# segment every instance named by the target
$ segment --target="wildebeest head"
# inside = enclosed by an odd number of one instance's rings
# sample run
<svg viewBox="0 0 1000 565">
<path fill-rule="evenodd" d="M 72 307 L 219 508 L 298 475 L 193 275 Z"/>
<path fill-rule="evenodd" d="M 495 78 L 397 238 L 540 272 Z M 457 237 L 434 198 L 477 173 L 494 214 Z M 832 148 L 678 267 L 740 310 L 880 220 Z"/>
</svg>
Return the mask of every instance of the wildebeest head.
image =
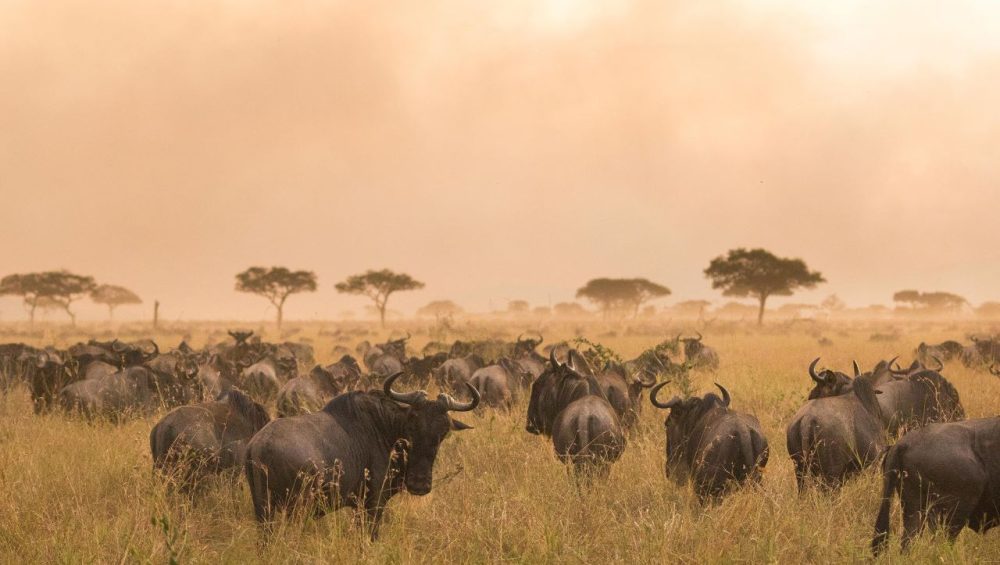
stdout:
<svg viewBox="0 0 1000 565">
<path fill-rule="evenodd" d="M 526 354 L 534 353 L 536 349 L 544 340 L 544 337 L 539 333 L 536 340 L 531 337 L 524 338 L 523 335 L 519 335 L 513 347 L 513 355 L 516 357 Z"/>
<path fill-rule="evenodd" d="M 472 427 L 450 417 L 448 412 L 464 412 L 474 410 L 480 402 L 480 394 L 473 386 L 466 384 L 472 399 L 468 402 L 461 402 L 446 394 L 439 394 L 435 400 L 428 400 L 426 391 L 421 390 L 405 393 L 400 393 L 393 390 L 392 385 L 403 373 L 399 372 L 386 379 L 383 385 L 383 393 L 394 401 L 408 406 L 405 418 L 404 433 L 407 443 L 405 473 L 405 486 L 410 493 L 422 496 L 431 491 L 433 466 L 441 443 L 451 430 L 461 431 Z"/>
<path fill-rule="evenodd" d="M 691 358 L 699 354 L 705 347 L 702 342 L 703 338 L 702 334 L 699 332 L 695 332 L 699 335 L 695 338 L 684 338 L 682 339 L 678 337 L 678 341 L 684 344 L 683 349 L 687 358 Z"/>
<path fill-rule="evenodd" d="M 686 460 L 683 455 L 688 439 L 694 435 L 695 427 L 705 414 L 714 409 L 728 410 L 731 400 L 729 392 L 720 384 L 715 383 L 722 394 L 721 398 L 713 393 L 708 393 L 701 397 L 682 398 L 677 395 L 667 402 L 663 402 L 658 399 L 658 392 L 668 384 L 670 380 L 657 384 L 650 392 L 650 402 L 657 408 L 671 410 L 664 423 L 666 430 L 667 472 L 674 475 L 685 474 L 690 471 L 686 468 Z"/>
<path fill-rule="evenodd" d="M 235 340 L 237 346 L 241 346 L 246 344 L 247 340 L 254 335 L 253 331 L 230 330 L 226 332 Z"/>
<path fill-rule="evenodd" d="M 823 369 L 817 372 L 816 368 L 821 358 L 816 358 L 809 366 L 808 372 L 810 377 L 816 384 L 814 388 L 809 392 L 808 399 L 810 400 L 841 395 L 851 390 L 852 380 L 846 374 L 828 369 Z M 855 376 L 859 375 L 861 372 L 857 362 L 853 363 Z"/>
<path fill-rule="evenodd" d="M 408 332 L 406 337 L 394 340 L 387 341 L 379 346 L 385 353 L 394 357 L 403 362 L 406 358 L 406 346 L 410 336 Z"/>
</svg>

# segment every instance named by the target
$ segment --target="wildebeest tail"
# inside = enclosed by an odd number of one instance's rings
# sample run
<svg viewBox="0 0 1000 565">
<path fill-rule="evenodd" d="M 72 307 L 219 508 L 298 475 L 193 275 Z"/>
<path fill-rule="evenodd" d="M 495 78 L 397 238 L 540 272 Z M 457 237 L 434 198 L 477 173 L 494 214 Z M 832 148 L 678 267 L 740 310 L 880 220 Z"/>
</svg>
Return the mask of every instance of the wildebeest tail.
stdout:
<svg viewBox="0 0 1000 565">
<path fill-rule="evenodd" d="M 266 486 L 261 479 L 267 479 L 258 475 L 262 474 L 262 470 L 256 466 L 248 453 L 244 461 L 245 472 L 248 484 L 255 515 L 258 522 L 265 523 L 269 521 L 270 517 L 270 502 L 267 491 Z"/>
<path fill-rule="evenodd" d="M 875 523 L 875 531 L 871 546 L 873 554 L 877 556 L 884 548 L 888 539 L 889 529 L 890 510 L 893 496 L 898 491 L 901 474 L 901 459 L 903 447 L 897 444 L 888 450 L 882 463 L 883 483 L 882 501 Z"/>
</svg>

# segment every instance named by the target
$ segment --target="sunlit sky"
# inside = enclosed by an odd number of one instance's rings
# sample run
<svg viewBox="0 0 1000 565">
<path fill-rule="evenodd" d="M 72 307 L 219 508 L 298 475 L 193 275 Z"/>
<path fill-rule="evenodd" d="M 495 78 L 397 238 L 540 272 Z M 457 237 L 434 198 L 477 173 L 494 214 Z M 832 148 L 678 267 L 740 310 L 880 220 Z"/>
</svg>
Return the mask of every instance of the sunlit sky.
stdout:
<svg viewBox="0 0 1000 565">
<path fill-rule="evenodd" d="M 512 298 L 542 306 L 573 299 L 575 289 L 594 276 L 648 277 L 674 290 L 660 305 L 697 297 L 723 302 L 701 273 L 711 258 L 737 246 L 763 246 L 780 255 L 802 257 L 830 282 L 790 300 L 817 301 L 834 292 L 852 306 L 885 303 L 901 288 L 953 291 L 977 302 L 1000 298 L 1000 235 L 995 218 L 1000 208 L 1000 5 L 990 2 L 756 0 L 747 2 L 690 2 L 609 0 L 358 2 L 271 1 L 103 2 L 12 0 L 0 4 L 0 274 L 64 268 L 135 289 L 149 304 L 120 310 L 121 318 L 146 317 L 155 298 L 165 319 L 261 319 L 274 315 L 265 300 L 233 292 L 234 273 L 255 264 L 316 270 L 320 292 L 289 300 L 286 319 L 324 319 L 364 309 L 364 299 L 336 294 L 333 284 L 354 272 L 385 267 L 406 271 L 428 284 L 425 290 L 397 296 L 389 307 L 409 313 L 432 299 L 449 298 L 473 312 L 501 308 Z M 19 299 L 0 298 L 0 320 L 25 319 Z M 101 319 L 103 309 L 81 304 L 81 318 Z"/>
</svg>

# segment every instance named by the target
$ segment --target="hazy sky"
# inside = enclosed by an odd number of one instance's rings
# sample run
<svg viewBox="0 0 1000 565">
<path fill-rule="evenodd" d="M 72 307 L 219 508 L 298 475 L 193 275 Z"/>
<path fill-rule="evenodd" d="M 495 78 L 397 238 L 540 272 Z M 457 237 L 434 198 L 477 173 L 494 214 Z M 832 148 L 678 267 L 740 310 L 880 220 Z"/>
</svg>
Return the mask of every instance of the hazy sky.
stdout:
<svg viewBox="0 0 1000 565">
<path fill-rule="evenodd" d="M 711 258 L 734 246 L 764 246 L 781 255 L 801 256 L 830 282 L 794 299 L 813 301 L 837 292 L 850 306 L 889 302 L 893 291 L 907 287 L 958 292 L 974 302 L 1000 297 L 1000 106 L 1000 10 L 990 2 L 760 0 L 756 2 L 553 0 L 362 2 L 203 0 L 160 2 L 6 0 L 0 14 L 0 273 L 66 268 L 132 288 L 148 301 L 159 297 L 164 318 L 260 318 L 274 315 L 262 299 L 233 292 L 234 273 L 253 264 L 315 269 L 321 291 L 289 302 L 286 318 L 329 318 L 366 304 L 331 288 L 342 277 L 371 267 L 401 269 L 428 283 L 425 290 L 398 296 L 389 306 L 408 312 L 432 299 L 451 298 L 472 311 L 503 307 L 508 298 L 546 304 L 572 299 L 575 289 L 594 276 L 644 276 L 668 285 L 675 293 L 661 305 L 688 298 L 718 298 L 701 273 Z M 24 318 L 18 300 L 2 299 L 0 320 Z M 148 315 L 145 307 L 122 309 L 122 317 Z M 104 311 L 88 306 L 83 317 L 101 317 Z"/>
</svg>

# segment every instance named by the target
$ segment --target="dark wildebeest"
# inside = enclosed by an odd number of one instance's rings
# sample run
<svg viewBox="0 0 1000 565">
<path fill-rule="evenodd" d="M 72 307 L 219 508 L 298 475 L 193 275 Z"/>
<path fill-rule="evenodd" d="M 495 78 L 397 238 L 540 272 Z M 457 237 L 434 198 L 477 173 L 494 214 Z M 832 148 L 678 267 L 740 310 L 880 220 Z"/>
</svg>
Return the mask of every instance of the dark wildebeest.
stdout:
<svg viewBox="0 0 1000 565">
<path fill-rule="evenodd" d="M 527 416 L 526 430 L 530 433 L 551 436 L 557 457 L 565 463 L 573 463 L 577 476 L 606 475 L 610 469 L 610 464 L 618 460 L 624 451 L 626 440 L 620 419 L 605 397 L 604 393 L 583 356 L 575 350 L 570 350 L 566 364 L 561 364 L 550 352 L 550 362 L 544 373 L 532 384 Z"/>
<path fill-rule="evenodd" d="M 345 506 L 363 509 L 368 517 L 373 538 L 377 537 L 382 514 L 389 498 L 404 488 L 413 494 L 424 495 L 431 491 L 433 466 L 441 443 L 451 430 L 470 429 L 467 425 L 448 416 L 449 411 L 461 412 L 473 410 L 479 403 L 478 392 L 470 387 L 471 401 L 462 403 L 443 393 L 429 401 L 424 390 L 402 394 L 392 390 L 393 383 L 402 373 L 397 373 L 384 381 L 383 391 L 352 392 L 336 397 L 319 412 L 275 420 L 255 435 L 248 445 L 245 466 L 256 518 L 269 531 L 276 512 L 294 510 L 300 505 L 315 504 L 315 514 Z"/>
<path fill-rule="evenodd" d="M 225 470 L 239 468 L 243 463 L 247 441 L 270 421 L 267 411 L 240 391 L 233 388 L 214 401 L 179 407 L 170 412 L 154 426 L 150 434 L 150 443 L 154 468 L 180 481 L 181 486 L 190 487 L 198 478 Z"/>
<path fill-rule="evenodd" d="M 69 357 L 67 361 L 57 350 L 43 350 L 30 356 L 35 360 L 30 374 L 29 389 L 35 414 L 47 413 L 54 405 L 59 392 L 65 387 L 78 379 L 77 365 L 73 357 Z"/>
<path fill-rule="evenodd" d="M 407 359 L 406 352 L 406 344 L 410 336 L 368 347 L 362 354 L 364 363 L 373 374 L 386 377 L 401 371 Z"/>
<path fill-rule="evenodd" d="M 415 357 L 410 357 L 404 365 L 404 372 L 411 377 L 422 387 L 426 387 L 432 381 L 433 370 L 441 365 L 448 360 L 448 354 L 444 352 L 440 352 L 430 355 L 425 355 L 421 358 Z"/>
<path fill-rule="evenodd" d="M 703 336 L 698 332 L 698 338 L 686 338 L 678 340 L 684 343 L 683 347 L 685 354 L 685 362 L 696 369 L 703 369 L 713 371 L 719 369 L 719 355 L 714 349 L 702 343 Z"/>
<path fill-rule="evenodd" d="M 454 391 L 461 390 L 463 383 L 468 382 L 474 372 L 486 364 L 479 355 L 474 354 L 470 354 L 464 357 L 448 359 L 438 367 L 432 370 L 432 374 L 435 381 L 439 387 Z"/>
<path fill-rule="evenodd" d="M 353 357 L 345 355 L 337 363 L 325 366 L 316 365 L 309 374 L 293 378 L 283 385 L 277 396 L 277 416 L 287 417 L 315 412 L 321 409 L 334 397 L 354 388 L 362 376 L 360 367 Z"/>
<path fill-rule="evenodd" d="M 874 462 L 885 448 L 881 409 L 869 374 L 857 377 L 851 381 L 850 391 L 839 395 L 808 400 L 793 417 L 787 429 L 786 436 L 788 452 L 795 465 L 796 478 L 800 490 L 804 489 L 806 478 L 812 475 L 823 487 L 834 487 Z M 817 377 L 812 370 L 810 377 L 817 382 Z"/>
<path fill-rule="evenodd" d="M 39 351 L 32 347 L 22 343 L 9 343 L 0 345 L 0 391 L 5 393 L 12 388 L 19 382 L 26 381 L 31 371 L 30 367 L 36 363 Z"/>
<path fill-rule="evenodd" d="M 644 388 L 653 387 L 656 383 L 655 378 L 650 378 L 647 373 L 640 371 L 633 374 L 623 365 L 616 363 L 611 363 L 596 375 L 595 378 L 601 387 L 606 399 L 613 408 L 626 429 L 630 429 L 637 424 L 641 407 L 641 395 Z"/>
<path fill-rule="evenodd" d="M 1000 418 L 993 417 L 959 422 L 932 424 L 910 432 L 889 449 L 883 462 L 883 482 L 882 503 L 876 519 L 872 550 L 877 556 L 886 546 L 889 530 L 890 508 L 894 494 L 899 495 L 902 510 L 904 531 L 902 541 L 904 550 L 927 523 L 934 529 L 943 528 L 953 541 L 965 526 L 981 533 L 1000 524 Z"/>
<path fill-rule="evenodd" d="M 964 365 L 971 368 L 981 368 L 985 366 L 990 366 L 1000 362 L 1000 341 L 994 337 L 986 338 L 980 338 L 976 336 L 969 336 L 973 344 L 965 348 L 961 355 L 961 360 Z"/>
<path fill-rule="evenodd" d="M 197 367 L 193 367 L 189 374 L 171 375 L 155 371 L 145 366 L 141 365 L 126 368 L 109 375 L 74 382 L 61 389 L 59 398 L 62 408 L 68 412 L 77 412 L 89 418 L 106 417 L 119 421 L 133 416 L 150 414 L 162 406 L 169 407 L 180 405 L 200 396 L 200 391 L 196 383 Z"/>
<path fill-rule="evenodd" d="M 531 376 L 513 361 L 502 357 L 497 363 L 476 370 L 471 376 L 467 382 L 480 392 L 483 406 L 507 410 L 511 409 L 517 396 L 517 392 L 522 382 L 530 380 Z"/>
<path fill-rule="evenodd" d="M 239 378 L 240 371 L 232 362 L 228 361 L 218 353 L 211 353 L 208 359 L 198 365 L 197 380 L 203 394 L 203 398 L 207 400 L 217 398 L 234 387 Z"/>
<path fill-rule="evenodd" d="M 544 357 L 537 353 L 536 349 L 544 340 L 543 336 L 539 334 L 537 339 L 528 338 L 524 339 L 519 335 L 513 346 L 510 359 L 519 366 L 521 372 L 531 376 L 530 378 L 519 383 L 523 387 L 528 388 L 532 381 L 544 372 L 546 361 Z"/>
<path fill-rule="evenodd" d="M 701 398 L 695 397 L 684 399 L 676 396 L 667 402 L 657 401 L 657 392 L 671 381 L 665 381 L 655 386 L 650 393 L 650 400 L 654 407 L 671 410 L 664 424 L 666 429 L 666 476 L 681 486 L 691 482 L 700 501 L 718 500 L 730 487 L 751 481 L 758 484 L 769 457 L 768 443 L 757 418 L 730 410 L 731 399 L 727 389 L 716 383 L 722 394 L 722 399 L 710 392 Z"/>
<path fill-rule="evenodd" d="M 965 415 L 958 392 L 953 385 L 936 370 L 929 370 L 918 364 L 906 370 L 895 372 L 892 379 L 877 386 L 878 399 L 883 419 L 883 425 L 890 434 L 897 435 L 905 429 L 923 426 L 929 423 L 954 421 L 964 419 Z"/>
<path fill-rule="evenodd" d="M 925 365 L 935 358 L 945 362 L 960 358 L 964 348 L 960 342 L 949 340 L 938 344 L 928 344 L 922 341 L 915 350 L 915 357 Z"/>
<path fill-rule="evenodd" d="M 294 358 L 278 357 L 268 355 L 243 368 L 239 380 L 239 385 L 249 396 L 257 401 L 265 404 L 275 400 L 282 384 L 297 376 L 298 365 Z"/>
</svg>

